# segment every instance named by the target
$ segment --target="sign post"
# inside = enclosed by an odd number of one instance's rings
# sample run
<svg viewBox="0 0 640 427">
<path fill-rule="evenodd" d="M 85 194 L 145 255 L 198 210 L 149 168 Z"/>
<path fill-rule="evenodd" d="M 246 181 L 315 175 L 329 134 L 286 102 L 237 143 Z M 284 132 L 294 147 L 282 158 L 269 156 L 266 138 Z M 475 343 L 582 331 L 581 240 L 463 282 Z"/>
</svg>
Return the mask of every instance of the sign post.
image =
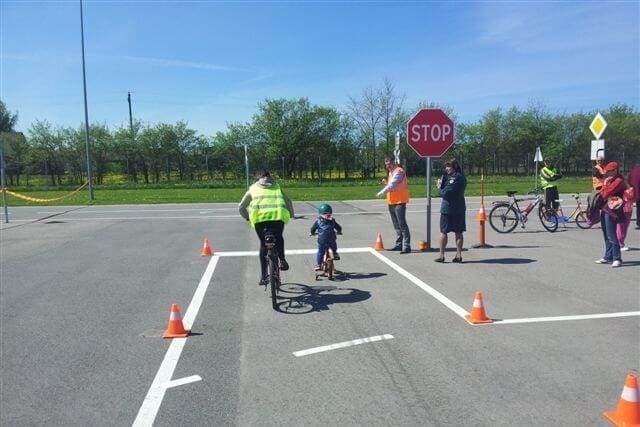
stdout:
<svg viewBox="0 0 640 427">
<path fill-rule="evenodd" d="M 426 227 L 425 236 L 426 250 L 431 249 L 431 157 L 440 157 L 453 145 L 454 139 L 454 123 L 441 109 L 425 108 L 420 110 L 411 118 L 407 124 L 407 144 L 421 157 L 426 158 Z"/>
<path fill-rule="evenodd" d="M 605 151 L 605 140 L 600 138 L 607 126 L 607 123 L 602 115 L 598 112 L 591 123 L 589 128 L 593 134 L 596 139 L 591 141 L 591 160 L 596 160 L 600 156 L 604 157 Z"/>
<path fill-rule="evenodd" d="M 537 187 L 538 173 L 538 164 L 543 161 L 543 157 L 539 146 L 537 146 L 536 149 L 535 157 L 534 158 L 535 166 L 534 187 L 534 188 Z"/>
</svg>

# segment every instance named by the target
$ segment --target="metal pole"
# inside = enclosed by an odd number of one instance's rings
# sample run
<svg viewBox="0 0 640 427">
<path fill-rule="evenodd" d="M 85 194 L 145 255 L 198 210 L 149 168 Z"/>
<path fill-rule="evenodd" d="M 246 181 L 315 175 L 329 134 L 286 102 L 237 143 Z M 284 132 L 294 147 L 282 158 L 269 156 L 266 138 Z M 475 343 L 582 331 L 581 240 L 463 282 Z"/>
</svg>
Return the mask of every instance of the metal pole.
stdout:
<svg viewBox="0 0 640 427">
<path fill-rule="evenodd" d="M 248 157 L 247 146 L 245 143 L 244 147 L 245 155 L 245 162 L 246 182 L 246 187 L 248 190 L 249 186 L 249 166 Z"/>
<path fill-rule="evenodd" d="M 88 109 L 87 99 L 86 76 L 85 59 L 84 42 L 83 19 L 83 15 L 82 0 L 80 0 L 80 10 L 81 32 L 82 60 L 83 83 L 84 97 L 85 126 L 86 157 L 87 163 L 88 190 L 90 200 L 94 200 L 94 197 L 92 183 L 92 174 L 90 156 L 89 128 Z"/>
<path fill-rule="evenodd" d="M 431 157 L 427 157 L 426 160 L 426 218 L 426 231 L 425 235 L 426 247 L 427 250 L 431 249 Z"/>
<path fill-rule="evenodd" d="M 4 138 L 0 136 L 0 172 L 1 180 L 0 184 L 2 187 L 2 192 L 4 211 L 5 219 L 5 223 L 9 223 L 8 208 L 6 194 L 5 166 L 4 155 Z"/>
</svg>

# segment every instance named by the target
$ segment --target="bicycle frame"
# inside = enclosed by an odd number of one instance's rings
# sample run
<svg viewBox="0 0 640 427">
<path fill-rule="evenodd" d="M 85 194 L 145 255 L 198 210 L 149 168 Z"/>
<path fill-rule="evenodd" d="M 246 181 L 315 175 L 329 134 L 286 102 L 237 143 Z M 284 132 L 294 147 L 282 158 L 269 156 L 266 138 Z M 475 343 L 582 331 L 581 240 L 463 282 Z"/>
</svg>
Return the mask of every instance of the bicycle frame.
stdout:
<svg viewBox="0 0 640 427">
<path fill-rule="evenodd" d="M 515 191 L 510 191 L 506 193 L 510 201 L 501 200 L 493 203 L 493 207 L 489 214 L 489 222 L 492 228 L 499 233 L 508 233 L 512 231 L 520 224 L 522 228 L 526 228 L 526 223 L 528 219 L 528 215 L 538 206 L 538 215 L 543 226 L 547 231 L 552 232 L 556 231 L 558 224 L 557 216 L 553 210 L 547 209 L 544 205 L 544 196 L 538 192 L 534 191 L 535 195 L 531 197 L 516 198 Z M 524 201 L 533 201 L 532 205 L 522 210 L 518 202 Z"/>
<path fill-rule="evenodd" d="M 264 234 L 265 247 L 267 251 L 266 257 L 268 269 L 269 285 L 271 289 L 272 307 L 276 311 L 278 304 L 277 301 L 277 294 L 281 283 L 280 278 L 279 258 L 276 243 L 276 238 L 274 234 L 267 230 Z"/>
</svg>

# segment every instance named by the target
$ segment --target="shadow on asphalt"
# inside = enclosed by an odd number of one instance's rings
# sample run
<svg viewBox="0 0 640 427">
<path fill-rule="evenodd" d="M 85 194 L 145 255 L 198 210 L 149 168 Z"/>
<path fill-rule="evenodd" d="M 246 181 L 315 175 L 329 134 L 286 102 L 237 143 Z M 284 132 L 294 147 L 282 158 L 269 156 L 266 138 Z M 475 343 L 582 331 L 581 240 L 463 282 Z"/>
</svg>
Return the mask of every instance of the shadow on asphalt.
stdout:
<svg viewBox="0 0 640 427">
<path fill-rule="evenodd" d="M 492 258 L 494 259 L 476 260 L 469 261 L 465 260 L 462 262 L 465 264 L 479 263 L 488 264 L 526 264 L 536 262 L 537 260 L 525 258 Z"/>
<path fill-rule="evenodd" d="M 513 245 L 496 245 L 492 247 L 494 248 L 501 249 L 527 249 L 540 248 L 540 246 L 536 245 L 519 245 L 521 246 Z"/>
<path fill-rule="evenodd" d="M 353 288 L 339 288 L 333 285 L 321 286 L 309 286 L 297 283 L 283 283 L 280 287 L 278 295 L 279 301 L 277 311 L 286 314 L 304 314 L 316 311 L 320 311 L 329 310 L 329 306 L 333 304 L 344 304 L 361 302 L 370 298 L 372 293 Z"/>
</svg>

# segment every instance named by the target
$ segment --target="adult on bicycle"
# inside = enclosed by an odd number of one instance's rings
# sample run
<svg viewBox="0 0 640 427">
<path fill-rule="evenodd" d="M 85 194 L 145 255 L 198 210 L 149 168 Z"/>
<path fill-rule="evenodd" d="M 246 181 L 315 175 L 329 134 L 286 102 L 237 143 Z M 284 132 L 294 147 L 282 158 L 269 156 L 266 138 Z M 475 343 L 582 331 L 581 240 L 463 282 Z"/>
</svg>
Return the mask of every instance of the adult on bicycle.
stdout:
<svg viewBox="0 0 640 427">
<path fill-rule="evenodd" d="M 553 159 L 549 158 L 544 160 L 545 165 L 540 172 L 540 182 L 545 194 L 545 206 L 550 207 L 554 209 L 558 209 L 559 205 L 557 201 L 559 197 L 558 189 L 555 181 L 562 178 L 562 174 L 555 168 Z"/>
<path fill-rule="evenodd" d="M 295 215 L 292 202 L 282 191 L 280 187 L 266 170 L 259 170 L 255 175 L 256 181 L 245 194 L 239 204 L 240 215 L 254 227 L 260 241 L 259 257 L 261 269 L 261 278 L 258 285 L 264 286 L 268 280 L 268 275 L 266 257 L 267 251 L 265 246 L 264 235 L 267 230 L 273 233 L 276 238 L 276 247 L 280 260 L 280 270 L 285 271 L 290 268 L 285 258 L 285 244 L 283 236 L 284 225 Z"/>
</svg>

